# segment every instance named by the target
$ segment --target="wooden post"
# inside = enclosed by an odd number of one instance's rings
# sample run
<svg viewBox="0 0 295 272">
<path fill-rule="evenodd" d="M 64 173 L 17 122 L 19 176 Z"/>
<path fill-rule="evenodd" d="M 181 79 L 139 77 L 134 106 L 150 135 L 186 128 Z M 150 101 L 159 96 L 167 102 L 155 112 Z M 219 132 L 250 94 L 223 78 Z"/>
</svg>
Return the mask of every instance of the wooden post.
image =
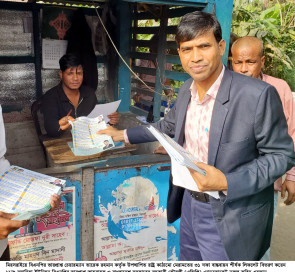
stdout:
<svg viewBox="0 0 295 272">
<path fill-rule="evenodd" d="M 168 23 L 168 6 L 162 6 L 162 16 L 160 24 L 159 38 L 158 42 L 157 61 L 158 66 L 156 72 L 155 92 L 154 95 L 154 104 L 153 108 L 154 122 L 160 120 L 161 98 L 162 88 L 163 90 L 162 84 L 164 84 L 165 80 L 165 76 L 166 48 L 166 41 L 167 35 L 166 31 Z"/>
<path fill-rule="evenodd" d="M 119 38 L 119 49 L 120 53 L 129 66 L 130 65 L 129 60 L 130 60 L 129 53 L 130 49 L 131 31 L 130 32 L 131 27 L 131 23 L 130 8 L 128 3 L 121 1 L 118 4 L 120 17 L 118 22 L 119 32 L 120 37 Z M 121 99 L 121 103 L 119 107 L 119 112 L 128 112 L 130 103 L 130 95 L 131 79 L 129 70 L 126 66 L 121 59 L 119 59 L 118 76 L 118 98 Z M 111 74 L 109 79 L 111 81 Z"/>
</svg>

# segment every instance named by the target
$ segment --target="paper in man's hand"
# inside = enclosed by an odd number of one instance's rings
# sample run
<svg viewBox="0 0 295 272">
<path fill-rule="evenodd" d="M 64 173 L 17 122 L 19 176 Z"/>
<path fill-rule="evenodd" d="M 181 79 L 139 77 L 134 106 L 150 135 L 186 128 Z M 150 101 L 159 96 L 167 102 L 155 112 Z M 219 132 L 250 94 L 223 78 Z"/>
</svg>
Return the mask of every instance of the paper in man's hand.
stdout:
<svg viewBox="0 0 295 272">
<path fill-rule="evenodd" d="M 155 136 L 165 149 L 169 155 L 171 159 L 172 172 L 173 180 L 173 184 L 193 191 L 199 191 L 196 183 L 192 177 L 187 167 L 192 169 L 198 172 L 203 175 L 206 175 L 206 172 L 202 169 L 196 166 L 194 162 L 199 162 L 199 160 L 191 155 L 191 154 L 167 135 L 161 132 L 155 128 L 151 126 L 146 128 Z M 205 192 L 218 199 L 220 194 L 216 191 L 207 191 Z"/>
<path fill-rule="evenodd" d="M 90 118 L 94 118 L 100 115 L 102 115 L 104 116 L 104 120 L 107 124 L 108 123 L 110 119 L 107 116 L 112 113 L 116 112 L 120 104 L 121 100 L 120 100 L 109 103 L 103 104 L 97 104 L 95 107 L 87 117 Z"/>
<path fill-rule="evenodd" d="M 84 155 L 91 155 L 99 153 L 104 151 L 115 147 L 112 137 L 104 134 L 97 134 L 97 131 L 102 130 L 107 128 L 107 126 L 102 115 L 100 115 L 94 118 L 85 117 L 81 117 L 77 118 L 74 122 L 70 121 L 72 128 L 73 147 L 72 152 L 77 156 L 81 155 L 81 149 Z"/>
</svg>

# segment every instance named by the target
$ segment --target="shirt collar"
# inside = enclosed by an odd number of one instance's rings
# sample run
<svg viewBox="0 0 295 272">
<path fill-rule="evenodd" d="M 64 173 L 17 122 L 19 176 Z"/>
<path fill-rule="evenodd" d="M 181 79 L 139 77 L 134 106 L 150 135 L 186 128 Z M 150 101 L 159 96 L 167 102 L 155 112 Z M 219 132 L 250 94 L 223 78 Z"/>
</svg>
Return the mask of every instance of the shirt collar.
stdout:
<svg viewBox="0 0 295 272">
<path fill-rule="evenodd" d="M 221 80 L 222 81 L 225 69 L 225 68 L 224 64 L 222 70 L 220 73 L 218 77 L 214 83 L 211 86 L 208 90 L 205 96 L 210 96 L 215 99 L 217 95 L 217 93 L 221 84 Z M 199 101 L 199 98 L 197 94 L 197 89 L 193 81 L 190 87 L 191 95 L 193 100 Z"/>
</svg>

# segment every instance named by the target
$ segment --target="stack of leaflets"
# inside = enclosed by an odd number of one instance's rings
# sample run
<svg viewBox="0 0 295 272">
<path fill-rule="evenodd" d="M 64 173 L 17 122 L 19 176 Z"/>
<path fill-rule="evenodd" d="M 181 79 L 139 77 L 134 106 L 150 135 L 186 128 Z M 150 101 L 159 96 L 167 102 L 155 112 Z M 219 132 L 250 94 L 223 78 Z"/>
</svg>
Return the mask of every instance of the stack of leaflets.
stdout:
<svg viewBox="0 0 295 272">
<path fill-rule="evenodd" d="M 199 162 L 199 160 L 193 156 L 181 146 L 173 140 L 167 135 L 161 132 L 155 128 L 151 126 L 147 127 L 147 128 L 157 139 L 162 145 L 168 153 L 171 158 L 181 165 L 188 167 L 202 174 L 202 175 L 206 175 L 206 172 L 198 167 L 194 164 L 194 161 Z"/>
<path fill-rule="evenodd" d="M 171 171 L 173 178 L 173 185 L 178 186 L 194 191 L 200 191 L 197 185 L 189 171 L 188 168 L 190 168 L 196 171 L 205 176 L 207 172 L 196 166 L 194 162 L 199 162 L 199 160 L 193 156 L 181 146 L 173 140 L 167 135 L 162 132 L 151 126 L 147 128 L 157 139 L 163 146 L 168 153 L 171 159 Z M 219 200 L 219 191 L 206 191 L 206 193 Z"/>
<path fill-rule="evenodd" d="M 76 156 L 83 156 L 96 154 L 109 149 L 114 148 L 115 145 L 113 141 L 111 136 L 105 135 L 100 135 L 96 133 L 100 130 L 108 128 L 105 122 L 103 119 L 103 115 L 99 115 L 98 117 L 93 118 L 85 117 L 81 117 L 77 118 L 74 122 L 69 121 L 72 126 L 72 137 L 73 141 L 70 147 Z"/>
<path fill-rule="evenodd" d="M 8 213 L 19 213 L 13 220 L 27 220 L 42 215 L 51 209 L 50 198 L 54 193 L 61 194 L 61 190 L 65 183 L 65 180 L 59 179 L 35 172 L 16 166 L 11 166 L 10 168 L 0 175 L 0 211 Z"/>
</svg>

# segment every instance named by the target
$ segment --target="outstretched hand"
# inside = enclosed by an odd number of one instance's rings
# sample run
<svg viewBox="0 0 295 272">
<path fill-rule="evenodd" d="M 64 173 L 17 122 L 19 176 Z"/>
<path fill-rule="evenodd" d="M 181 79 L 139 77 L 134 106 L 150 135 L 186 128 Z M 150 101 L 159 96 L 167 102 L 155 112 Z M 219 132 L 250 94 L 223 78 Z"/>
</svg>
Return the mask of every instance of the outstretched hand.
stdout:
<svg viewBox="0 0 295 272">
<path fill-rule="evenodd" d="M 124 141 L 124 130 L 119 130 L 113 127 L 110 126 L 106 128 L 106 129 L 98 131 L 97 134 L 104 134 L 108 135 L 112 137 L 113 141 Z"/>
</svg>

